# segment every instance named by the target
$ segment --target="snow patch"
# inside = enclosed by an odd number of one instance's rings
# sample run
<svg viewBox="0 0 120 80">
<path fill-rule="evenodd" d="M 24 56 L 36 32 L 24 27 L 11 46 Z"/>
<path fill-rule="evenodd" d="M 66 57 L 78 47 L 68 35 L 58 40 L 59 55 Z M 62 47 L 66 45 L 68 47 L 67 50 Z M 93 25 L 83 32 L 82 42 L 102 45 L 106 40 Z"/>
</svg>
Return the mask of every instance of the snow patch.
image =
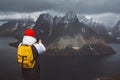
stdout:
<svg viewBox="0 0 120 80">
<path fill-rule="evenodd" d="M 120 39 L 120 37 L 115 38 L 118 39 Z"/>
<path fill-rule="evenodd" d="M 5 23 L 7 23 L 7 21 L 0 21 L 0 26 L 1 26 Z"/>
<path fill-rule="evenodd" d="M 112 32 L 108 32 L 109 35 L 112 35 Z"/>
</svg>

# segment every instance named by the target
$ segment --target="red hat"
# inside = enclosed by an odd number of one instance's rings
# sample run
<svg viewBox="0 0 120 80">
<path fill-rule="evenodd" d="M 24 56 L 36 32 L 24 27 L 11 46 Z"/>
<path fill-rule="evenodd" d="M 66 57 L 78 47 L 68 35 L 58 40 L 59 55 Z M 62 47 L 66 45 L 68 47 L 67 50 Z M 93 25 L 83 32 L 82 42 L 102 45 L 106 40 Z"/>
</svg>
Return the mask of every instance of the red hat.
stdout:
<svg viewBox="0 0 120 80">
<path fill-rule="evenodd" d="M 24 35 L 27 36 L 35 37 L 35 33 L 34 30 L 30 29 L 26 29 Z"/>
</svg>

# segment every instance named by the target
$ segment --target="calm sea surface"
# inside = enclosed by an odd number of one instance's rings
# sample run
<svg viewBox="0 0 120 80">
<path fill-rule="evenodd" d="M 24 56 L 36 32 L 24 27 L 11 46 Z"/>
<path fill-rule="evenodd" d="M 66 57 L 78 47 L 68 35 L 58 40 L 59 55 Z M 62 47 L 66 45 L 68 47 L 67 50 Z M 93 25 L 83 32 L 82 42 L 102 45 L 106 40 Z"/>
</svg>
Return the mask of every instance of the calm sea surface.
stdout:
<svg viewBox="0 0 120 80">
<path fill-rule="evenodd" d="M 40 59 L 40 60 L 41 66 L 40 64 L 41 70 L 41 80 L 94 80 L 98 77 L 104 76 L 107 75 L 115 74 L 120 73 L 120 44 L 109 44 L 117 53 L 111 56 L 84 56 L 62 57 L 58 57 L 42 56 L 41 54 Z M 0 80 L 22 80 L 21 75 L 21 71 L 17 63 L 17 56 L 16 51 L 17 53 L 17 49 L 8 45 L 8 43 L 11 43 L 16 41 L 16 39 L 9 37 L 0 37 Z"/>
</svg>

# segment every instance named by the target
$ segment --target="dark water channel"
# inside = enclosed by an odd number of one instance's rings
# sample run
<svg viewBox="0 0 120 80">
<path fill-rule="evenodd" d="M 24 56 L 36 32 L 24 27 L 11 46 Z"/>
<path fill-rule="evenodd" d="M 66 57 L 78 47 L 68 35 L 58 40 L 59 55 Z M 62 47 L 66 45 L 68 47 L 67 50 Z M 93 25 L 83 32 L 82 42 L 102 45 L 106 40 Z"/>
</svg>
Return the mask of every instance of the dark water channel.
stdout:
<svg viewBox="0 0 120 80">
<path fill-rule="evenodd" d="M 108 75 L 120 73 L 120 44 L 110 44 L 117 53 L 113 55 L 109 56 L 78 56 L 60 57 L 53 57 L 40 55 L 40 60 L 41 66 L 40 64 L 41 70 L 41 80 L 94 80 L 98 77 Z M 8 45 L 8 43 L 15 42 L 16 40 L 12 38 L 8 37 L 0 37 L 0 80 L 21 80 L 21 72 L 19 67 L 17 63 L 17 55 L 16 53 L 17 49 Z"/>
</svg>

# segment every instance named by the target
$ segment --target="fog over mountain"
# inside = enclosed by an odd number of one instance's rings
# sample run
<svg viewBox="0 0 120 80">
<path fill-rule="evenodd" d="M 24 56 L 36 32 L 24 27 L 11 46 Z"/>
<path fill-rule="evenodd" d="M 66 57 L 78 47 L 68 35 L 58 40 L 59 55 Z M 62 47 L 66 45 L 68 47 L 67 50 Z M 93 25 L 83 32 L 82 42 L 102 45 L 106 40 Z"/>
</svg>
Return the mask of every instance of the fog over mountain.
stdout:
<svg viewBox="0 0 120 80">
<path fill-rule="evenodd" d="M 13 19 L 28 19 L 29 17 L 33 19 L 35 21 L 36 21 L 40 14 L 45 13 L 49 13 L 53 16 L 62 16 L 67 12 L 59 12 L 51 10 L 47 10 L 45 11 L 31 12 L 30 13 L 26 12 L 19 12 L 21 13 L 17 12 L 9 12 L 3 13 L 5 12 L 0 12 L 0 20 Z M 94 22 L 102 23 L 103 24 L 107 27 L 113 27 L 115 24 L 116 26 L 116 24 L 120 19 L 120 14 L 110 13 L 96 14 L 83 14 L 77 13 L 79 20 L 81 17 L 82 16 L 83 16 L 87 18 L 88 19 L 93 19 Z"/>
</svg>

